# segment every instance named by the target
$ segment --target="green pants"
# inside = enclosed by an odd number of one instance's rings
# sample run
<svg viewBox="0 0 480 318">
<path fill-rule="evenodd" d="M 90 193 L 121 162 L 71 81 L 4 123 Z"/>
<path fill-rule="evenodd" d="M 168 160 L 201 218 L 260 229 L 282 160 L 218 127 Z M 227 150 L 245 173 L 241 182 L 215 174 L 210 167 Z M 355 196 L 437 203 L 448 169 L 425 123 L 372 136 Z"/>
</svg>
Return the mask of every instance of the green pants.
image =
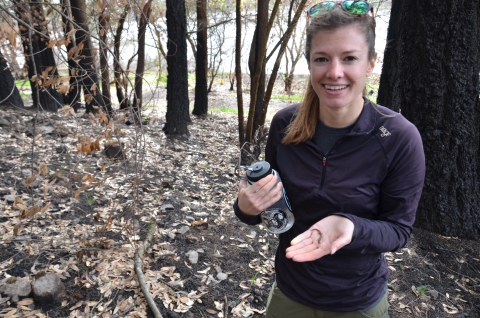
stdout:
<svg viewBox="0 0 480 318">
<path fill-rule="evenodd" d="M 266 318 L 389 318 L 388 311 L 389 304 L 388 303 L 388 293 L 387 291 L 378 304 L 374 307 L 364 311 L 352 312 L 331 312 L 316 310 L 296 302 L 288 298 L 277 286 L 276 282 L 274 282 L 268 300 L 267 305 Z"/>
</svg>

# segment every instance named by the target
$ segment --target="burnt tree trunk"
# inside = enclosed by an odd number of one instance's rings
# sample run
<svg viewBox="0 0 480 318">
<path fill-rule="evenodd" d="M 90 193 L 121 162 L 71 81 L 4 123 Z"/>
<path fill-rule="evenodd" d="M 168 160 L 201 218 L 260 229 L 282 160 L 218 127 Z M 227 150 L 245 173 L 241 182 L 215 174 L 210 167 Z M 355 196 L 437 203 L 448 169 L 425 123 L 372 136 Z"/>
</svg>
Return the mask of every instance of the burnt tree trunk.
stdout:
<svg viewBox="0 0 480 318">
<path fill-rule="evenodd" d="M 15 85 L 15 81 L 13 77 L 5 59 L 1 51 L 0 52 L 0 105 L 6 105 L 13 106 L 21 108 L 24 108 L 24 104 L 21 98 L 18 90 Z"/>
<path fill-rule="evenodd" d="M 56 111 L 63 106 L 63 96 L 55 89 L 55 85 L 59 77 L 52 48 L 48 48 L 50 40 L 49 33 L 46 24 L 43 7 L 41 2 L 30 2 L 26 0 L 14 0 L 14 11 L 18 18 L 27 24 L 31 26 L 31 29 L 19 24 L 20 35 L 24 49 L 26 63 L 28 66 L 28 76 L 30 81 L 32 92 L 33 107 L 41 110 Z"/>
<path fill-rule="evenodd" d="M 167 105 L 166 122 L 163 129 L 167 135 L 189 135 L 187 124 L 190 122 L 189 111 L 187 55 L 186 30 L 186 21 L 185 0 L 167 0 L 166 4 L 167 32 L 168 36 L 167 53 L 167 69 L 168 73 L 167 90 Z"/>
<path fill-rule="evenodd" d="M 398 110 L 418 127 L 423 139 L 426 158 L 426 177 L 424 189 L 417 214 L 416 226 L 445 235 L 476 239 L 480 238 L 479 153 L 480 133 L 478 123 L 480 119 L 480 104 L 479 100 L 480 86 L 479 76 L 480 70 L 480 3 L 476 0 L 469 0 L 437 2 L 421 2 L 413 0 L 395 1 L 392 10 L 387 40 L 390 45 L 386 48 L 378 98 L 378 102 Z"/>
<path fill-rule="evenodd" d="M 242 40 L 241 19 L 242 19 L 241 12 L 241 0 L 236 0 L 236 21 L 235 54 L 235 78 L 237 82 L 237 98 L 238 120 L 239 142 L 240 145 L 243 146 L 245 139 L 245 127 L 244 122 L 243 99 L 242 80 L 241 57 Z M 242 164 L 246 164 L 245 162 L 241 162 Z"/>
<path fill-rule="evenodd" d="M 268 10 L 269 0 L 259 0 L 257 3 L 257 15 L 256 28 L 252 42 L 248 64 L 251 78 L 250 103 L 249 116 L 245 140 L 251 144 L 259 127 L 258 123 L 262 112 L 262 108 L 265 91 L 265 84 L 266 74 L 265 70 L 266 62 L 266 43 L 268 40 L 268 25 L 269 19 Z"/>
<path fill-rule="evenodd" d="M 124 71 L 121 67 L 119 62 L 120 60 L 120 49 L 121 39 L 126 18 L 131 7 L 129 4 L 127 4 L 119 19 L 117 28 L 114 39 L 114 72 L 116 92 L 118 101 L 119 101 L 120 109 L 128 109 L 130 106 L 129 99 L 125 97 L 125 93 L 127 88 L 126 75 Z"/>
<path fill-rule="evenodd" d="M 137 64 L 135 76 L 134 92 L 133 105 L 134 116 L 137 122 L 141 122 L 141 115 L 140 110 L 141 110 L 143 95 L 142 95 L 144 68 L 145 70 L 145 37 L 146 29 L 151 11 L 152 0 L 148 0 L 143 7 L 140 18 L 138 38 L 138 51 Z"/>
<path fill-rule="evenodd" d="M 96 112 L 93 106 L 96 106 L 104 108 L 105 112 L 109 114 L 110 110 L 106 109 L 103 97 L 100 91 L 99 80 L 93 57 L 93 46 L 90 38 L 90 34 L 86 12 L 86 7 L 85 0 L 70 0 L 73 19 L 81 28 L 77 30 L 75 34 L 76 38 L 76 46 L 78 49 L 77 54 L 75 58 L 79 59 L 77 73 L 77 77 L 82 84 L 85 101 L 86 112 Z"/>
<path fill-rule="evenodd" d="M 108 22 L 110 18 L 106 9 L 106 2 L 98 2 L 102 7 L 98 17 L 99 25 L 99 37 L 101 41 L 99 42 L 100 54 L 100 65 L 102 88 L 102 93 L 104 101 L 108 116 L 111 117 L 113 112 L 110 89 L 110 78 L 108 60 L 108 46 L 107 44 L 108 40 L 107 33 L 109 28 L 109 24 Z"/>
<path fill-rule="evenodd" d="M 195 96 L 194 108 L 192 114 L 200 116 L 206 116 L 208 113 L 208 102 L 207 79 L 208 60 L 207 39 L 207 16 L 206 12 L 207 4 L 207 0 L 197 0 L 197 36 L 196 73 Z"/>
<path fill-rule="evenodd" d="M 78 66 L 74 59 L 68 57 L 69 84 L 69 88 L 68 92 L 64 96 L 64 103 L 71 106 L 77 113 L 81 105 L 80 102 L 81 86 L 77 78 Z M 74 33 L 75 27 L 72 23 L 73 18 L 71 14 L 70 0 L 62 0 L 62 20 L 64 24 L 64 31 L 65 35 L 67 52 L 73 52 L 72 49 L 76 46 Z"/>
</svg>

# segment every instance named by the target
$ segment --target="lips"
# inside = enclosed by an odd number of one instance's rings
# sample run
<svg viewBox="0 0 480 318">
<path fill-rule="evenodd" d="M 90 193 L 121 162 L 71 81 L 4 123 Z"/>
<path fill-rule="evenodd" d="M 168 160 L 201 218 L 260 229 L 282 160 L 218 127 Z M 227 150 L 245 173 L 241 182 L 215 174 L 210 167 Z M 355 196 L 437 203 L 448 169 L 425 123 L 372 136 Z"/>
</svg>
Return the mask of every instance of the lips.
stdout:
<svg viewBox="0 0 480 318">
<path fill-rule="evenodd" d="M 336 91 L 341 90 L 347 88 L 348 85 L 335 85 L 337 86 L 327 85 L 325 84 L 324 86 L 326 89 Z"/>
</svg>

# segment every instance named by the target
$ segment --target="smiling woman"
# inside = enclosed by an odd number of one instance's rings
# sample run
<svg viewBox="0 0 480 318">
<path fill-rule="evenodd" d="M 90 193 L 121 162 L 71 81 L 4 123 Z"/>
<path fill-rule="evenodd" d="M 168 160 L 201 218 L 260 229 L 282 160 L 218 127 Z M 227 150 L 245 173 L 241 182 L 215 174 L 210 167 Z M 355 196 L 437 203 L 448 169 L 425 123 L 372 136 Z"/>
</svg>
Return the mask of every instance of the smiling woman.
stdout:
<svg viewBox="0 0 480 318">
<path fill-rule="evenodd" d="M 325 1 L 310 8 L 305 50 L 310 76 L 302 103 L 283 108 L 273 118 L 268 137 L 264 158 L 280 175 L 296 221 L 290 230 L 279 235 L 279 244 L 275 259 L 276 281 L 271 290 L 267 306 L 267 318 L 294 317 L 344 317 L 388 317 L 387 284 L 389 273 L 384 253 L 402 248 L 409 239 L 424 181 L 425 163 L 421 138 L 416 128 L 401 115 L 379 105 L 375 105 L 362 95 L 366 82 L 375 65 L 375 23 L 370 4 L 364 1 Z M 244 180 L 240 182 L 238 196 L 234 209 L 238 218 L 249 225 L 261 223 L 259 215 L 279 194 L 281 186 L 276 177 L 267 177 L 246 188 Z"/>
</svg>

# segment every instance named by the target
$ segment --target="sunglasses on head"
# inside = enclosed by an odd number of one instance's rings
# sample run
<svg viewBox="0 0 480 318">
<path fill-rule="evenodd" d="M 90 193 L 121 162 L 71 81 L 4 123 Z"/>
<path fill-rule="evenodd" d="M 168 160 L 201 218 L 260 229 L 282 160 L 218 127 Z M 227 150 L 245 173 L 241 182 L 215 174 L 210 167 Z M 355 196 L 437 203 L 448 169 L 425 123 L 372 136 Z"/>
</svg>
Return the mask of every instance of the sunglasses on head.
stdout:
<svg viewBox="0 0 480 318">
<path fill-rule="evenodd" d="M 307 18 L 311 18 L 321 16 L 326 14 L 332 10 L 337 4 L 341 6 L 343 10 L 351 14 L 356 15 L 365 15 L 370 11 L 373 17 L 374 15 L 373 6 L 365 1 L 357 0 L 349 0 L 345 1 L 327 1 L 316 4 L 311 7 L 307 12 Z"/>
</svg>

